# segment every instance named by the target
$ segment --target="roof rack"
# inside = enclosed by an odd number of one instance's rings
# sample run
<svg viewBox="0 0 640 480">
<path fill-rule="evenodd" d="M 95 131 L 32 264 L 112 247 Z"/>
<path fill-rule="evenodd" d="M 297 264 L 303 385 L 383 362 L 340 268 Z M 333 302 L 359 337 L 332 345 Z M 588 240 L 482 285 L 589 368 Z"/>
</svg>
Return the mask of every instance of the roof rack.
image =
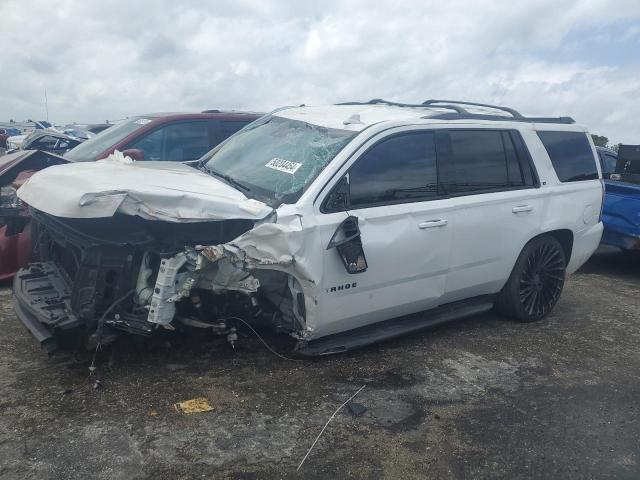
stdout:
<svg viewBox="0 0 640 480">
<path fill-rule="evenodd" d="M 373 99 L 366 102 L 346 102 L 336 104 L 338 105 L 380 105 L 380 104 L 392 106 L 414 108 L 428 108 L 428 106 L 421 104 L 411 104 L 388 101 L 381 99 Z M 462 108 L 458 106 L 452 105 L 445 105 L 441 106 L 439 104 L 436 108 L 447 109 L 452 110 L 460 114 L 469 113 Z"/>
<path fill-rule="evenodd" d="M 451 104 L 466 105 L 501 110 L 511 115 L 511 117 L 499 116 L 484 114 L 477 114 L 469 112 L 465 109 L 462 116 L 454 118 L 449 114 L 440 115 L 428 118 L 451 119 L 471 119 L 494 120 L 501 120 L 518 121 L 532 123 L 550 123 L 571 124 L 575 123 L 574 119 L 570 117 L 525 117 L 514 109 L 507 107 L 473 102 L 452 100 L 444 100 L 432 99 L 421 103 L 425 106 L 441 107 L 445 105 L 450 106 Z"/>
<path fill-rule="evenodd" d="M 511 108 L 502 106 L 464 101 L 431 99 L 419 104 L 408 104 L 388 101 L 381 99 L 373 99 L 367 102 L 347 102 L 337 104 L 339 105 L 376 105 L 381 104 L 400 107 L 425 108 L 435 108 L 451 110 L 451 112 L 443 113 L 425 118 L 447 120 L 458 120 L 469 119 L 482 120 L 505 121 L 515 121 L 531 123 L 545 123 L 572 124 L 576 122 L 570 117 L 525 117 L 517 111 Z M 472 113 L 459 105 L 489 108 L 500 110 L 510 115 L 496 115 Z"/>
<path fill-rule="evenodd" d="M 490 108 L 504 111 L 512 115 L 513 118 L 519 119 L 524 118 L 519 112 L 513 109 L 507 107 L 499 106 L 488 104 L 478 103 L 465 101 L 447 100 L 442 100 L 433 99 L 425 101 L 421 104 L 427 106 L 437 106 L 434 104 L 453 104 L 466 105 L 480 107 Z M 466 113 L 470 113 L 468 112 L 465 110 Z"/>
</svg>

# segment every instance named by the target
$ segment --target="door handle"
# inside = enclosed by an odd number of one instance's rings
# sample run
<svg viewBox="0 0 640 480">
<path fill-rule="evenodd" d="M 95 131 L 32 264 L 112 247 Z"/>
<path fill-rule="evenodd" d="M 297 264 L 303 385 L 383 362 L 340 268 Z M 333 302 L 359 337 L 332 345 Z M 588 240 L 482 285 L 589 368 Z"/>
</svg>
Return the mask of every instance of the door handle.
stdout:
<svg viewBox="0 0 640 480">
<path fill-rule="evenodd" d="M 432 220 L 419 223 L 418 226 L 421 229 L 433 228 L 438 227 L 442 227 L 448 224 L 448 221 L 443 219 L 439 219 L 437 220 Z"/>
<path fill-rule="evenodd" d="M 514 213 L 518 213 L 531 212 L 533 209 L 533 207 L 529 205 L 520 205 L 512 208 L 512 212 Z"/>
</svg>

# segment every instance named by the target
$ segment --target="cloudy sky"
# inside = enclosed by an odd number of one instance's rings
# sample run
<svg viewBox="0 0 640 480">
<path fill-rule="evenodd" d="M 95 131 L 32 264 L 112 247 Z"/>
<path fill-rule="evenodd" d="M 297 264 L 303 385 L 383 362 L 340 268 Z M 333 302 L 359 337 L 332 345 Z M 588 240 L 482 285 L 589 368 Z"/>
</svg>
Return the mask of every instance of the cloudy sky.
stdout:
<svg viewBox="0 0 640 480">
<path fill-rule="evenodd" d="M 50 119 L 56 122 L 90 122 L 155 111 L 186 111 L 217 107 L 262 110 L 289 104 L 314 104 L 377 98 L 415 103 L 430 98 L 453 98 L 509 105 L 530 114 L 571 115 L 596 133 L 607 136 L 614 142 L 640 143 L 640 0 L 412 0 L 296 1 L 239 0 L 210 2 L 175 0 L 138 2 L 114 0 L 0 0 L 0 75 L 0 120 L 44 118 L 44 88 L 48 94 Z"/>
</svg>

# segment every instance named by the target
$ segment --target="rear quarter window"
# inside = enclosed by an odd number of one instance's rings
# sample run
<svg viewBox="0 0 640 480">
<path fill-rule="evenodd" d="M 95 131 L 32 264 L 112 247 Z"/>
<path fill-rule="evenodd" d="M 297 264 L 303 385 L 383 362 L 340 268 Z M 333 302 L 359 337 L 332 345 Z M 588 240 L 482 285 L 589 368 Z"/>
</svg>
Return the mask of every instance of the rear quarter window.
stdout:
<svg viewBox="0 0 640 480">
<path fill-rule="evenodd" d="M 542 142 L 550 158 L 555 171 L 558 177 L 561 182 L 570 182 L 586 180 L 598 179 L 598 174 L 595 156 L 585 133 L 579 132 L 553 131 L 539 131 L 538 135 Z"/>
</svg>

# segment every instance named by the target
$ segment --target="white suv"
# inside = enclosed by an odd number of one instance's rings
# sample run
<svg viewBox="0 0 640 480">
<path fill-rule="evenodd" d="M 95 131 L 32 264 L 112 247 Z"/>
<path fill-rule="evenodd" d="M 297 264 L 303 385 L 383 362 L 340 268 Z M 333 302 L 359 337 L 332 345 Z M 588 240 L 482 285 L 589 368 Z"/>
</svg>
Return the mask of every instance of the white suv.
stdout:
<svg viewBox="0 0 640 480">
<path fill-rule="evenodd" d="M 149 335 L 160 327 L 198 329 L 228 335 L 232 341 L 239 325 L 270 326 L 295 338 L 297 351 L 310 355 L 334 353 L 496 307 L 507 315 L 524 322 L 539 320 L 552 310 L 561 293 L 566 275 L 578 269 L 598 247 L 603 228 L 600 219 L 603 191 L 596 151 L 588 133 L 569 118 L 529 118 L 509 108 L 434 99 L 416 106 L 375 100 L 368 102 L 315 107 L 304 106 L 279 109 L 249 125 L 191 166 L 158 162 L 136 162 L 116 156 L 97 163 L 54 166 L 35 174 L 17 193 L 32 209 L 39 233 L 41 261 L 20 272 L 15 278 L 16 312 L 29 329 L 50 349 L 61 331 L 77 327 L 95 344 L 121 331 Z"/>
</svg>

